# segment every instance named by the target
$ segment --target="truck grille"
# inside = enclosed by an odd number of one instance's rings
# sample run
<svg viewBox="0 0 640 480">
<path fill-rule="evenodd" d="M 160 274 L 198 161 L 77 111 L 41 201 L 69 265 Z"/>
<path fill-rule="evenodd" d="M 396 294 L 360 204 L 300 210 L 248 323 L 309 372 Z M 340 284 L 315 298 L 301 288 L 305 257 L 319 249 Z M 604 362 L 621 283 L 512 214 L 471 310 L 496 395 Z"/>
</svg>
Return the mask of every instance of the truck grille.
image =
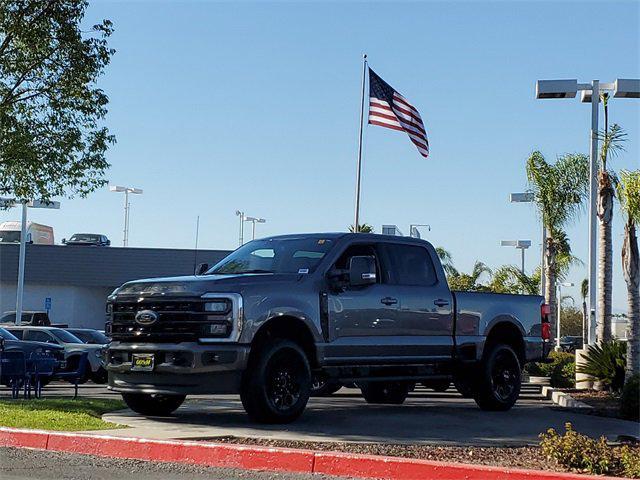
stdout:
<svg viewBox="0 0 640 480">
<path fill-rule="evenodd" d="M 228 332 L 230 332 L 232 321 L 230 315 L 222 315 L 204 311 L 204 301 L 142 301 L 113 303 L 111 319 L 111 336 L 114 341 L 129 342 L 184 342 L 195 341 L 203 337 L 211 337 L 211 326 L 217 324 L 228 324 Z M 156 313 L 158 317 L 156 321 L 147 325 L 136 322 L 136 314 L 144 310 L 150 310 Z"/>
</svg>

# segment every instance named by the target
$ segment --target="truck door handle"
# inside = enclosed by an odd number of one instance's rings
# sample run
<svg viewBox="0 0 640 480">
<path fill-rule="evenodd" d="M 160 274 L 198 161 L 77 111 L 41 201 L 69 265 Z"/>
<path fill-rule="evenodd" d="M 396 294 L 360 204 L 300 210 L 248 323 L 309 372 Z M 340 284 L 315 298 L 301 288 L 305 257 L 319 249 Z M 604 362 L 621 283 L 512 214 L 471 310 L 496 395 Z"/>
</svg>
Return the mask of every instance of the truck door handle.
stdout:
<svg viewBox="0 0 640 480">
<path fill-rule="evenodd" d="M 435 301 L 434 299 L 434 304 L 439 307 L 443 307 L 449 305 L 449 301 L 448 301 L 444 299 L 436 299 Z"/>
<path fill-rule="evenodd" d="M 395 298 L 389 297 L 385 297 L 381 299 L 381 303 L 385 304 L 386 305 L 393 305 L 398 303 L 398 300 Z"/>
</svg>

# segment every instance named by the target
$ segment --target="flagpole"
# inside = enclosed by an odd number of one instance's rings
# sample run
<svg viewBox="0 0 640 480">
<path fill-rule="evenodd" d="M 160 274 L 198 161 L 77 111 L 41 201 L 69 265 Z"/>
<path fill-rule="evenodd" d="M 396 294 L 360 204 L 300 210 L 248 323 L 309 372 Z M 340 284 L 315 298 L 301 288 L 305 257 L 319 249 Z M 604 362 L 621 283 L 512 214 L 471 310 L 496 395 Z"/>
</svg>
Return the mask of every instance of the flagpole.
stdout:
<svg viewBox="0 0 640 480">
<path fill-rule="evenodd" d="M 356 186 L 356 190 L 354 224 L 354 232 L 359 232 L 359 217 L 360 201 L 361 179 L 362 153 L 364 119 L 365 91 L 365 81 L 367 66 L 367 55 L 363 53 L 362 87 L 361 92 L 360 128 L 359 131 L 359 141 L 357 163 Z"/>
</svg>

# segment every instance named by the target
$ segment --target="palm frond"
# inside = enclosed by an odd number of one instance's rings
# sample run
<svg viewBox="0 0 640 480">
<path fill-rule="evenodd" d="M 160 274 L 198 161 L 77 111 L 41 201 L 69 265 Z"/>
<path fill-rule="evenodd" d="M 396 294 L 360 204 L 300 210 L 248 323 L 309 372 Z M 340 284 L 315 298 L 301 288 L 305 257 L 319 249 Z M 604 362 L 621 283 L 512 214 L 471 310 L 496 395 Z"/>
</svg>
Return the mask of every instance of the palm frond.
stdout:
<svg viewBox="0 0 640 480">
<path fill-rule="evenodd" d="M 620 171 L 619 181 L 616 185 L 617 189 L 617 194 L 621 208 L 629 220 L 636 225 L 640 225 L 640 170 L 629 171 L 628 169 Z"/>
</svg>

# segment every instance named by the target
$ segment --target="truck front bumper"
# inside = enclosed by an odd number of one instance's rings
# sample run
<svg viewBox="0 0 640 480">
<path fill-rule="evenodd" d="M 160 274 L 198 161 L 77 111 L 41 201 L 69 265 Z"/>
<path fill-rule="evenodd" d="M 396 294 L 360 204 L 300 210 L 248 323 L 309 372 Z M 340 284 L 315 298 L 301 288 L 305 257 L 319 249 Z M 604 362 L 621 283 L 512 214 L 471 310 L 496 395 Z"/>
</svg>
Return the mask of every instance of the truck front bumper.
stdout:
<svg viewBox="0 0 640 480">
<path fill-rule="evenodd" d="M 237 344 L 209 344 L 205 345 L 193 342 L 173 344 L 159 343 L 132 343 L 114 342 L 109 346 L 108 357 L 109 389 L 120 393 L 173 394 L 226 394 L 239 392 L 242 373 L 246 368 L 249 354 L 249 346 Z M 153 354 L 153 370 L 145 371 L 133 369 L 132 358 L 134 354 Z"/>
</svg>

